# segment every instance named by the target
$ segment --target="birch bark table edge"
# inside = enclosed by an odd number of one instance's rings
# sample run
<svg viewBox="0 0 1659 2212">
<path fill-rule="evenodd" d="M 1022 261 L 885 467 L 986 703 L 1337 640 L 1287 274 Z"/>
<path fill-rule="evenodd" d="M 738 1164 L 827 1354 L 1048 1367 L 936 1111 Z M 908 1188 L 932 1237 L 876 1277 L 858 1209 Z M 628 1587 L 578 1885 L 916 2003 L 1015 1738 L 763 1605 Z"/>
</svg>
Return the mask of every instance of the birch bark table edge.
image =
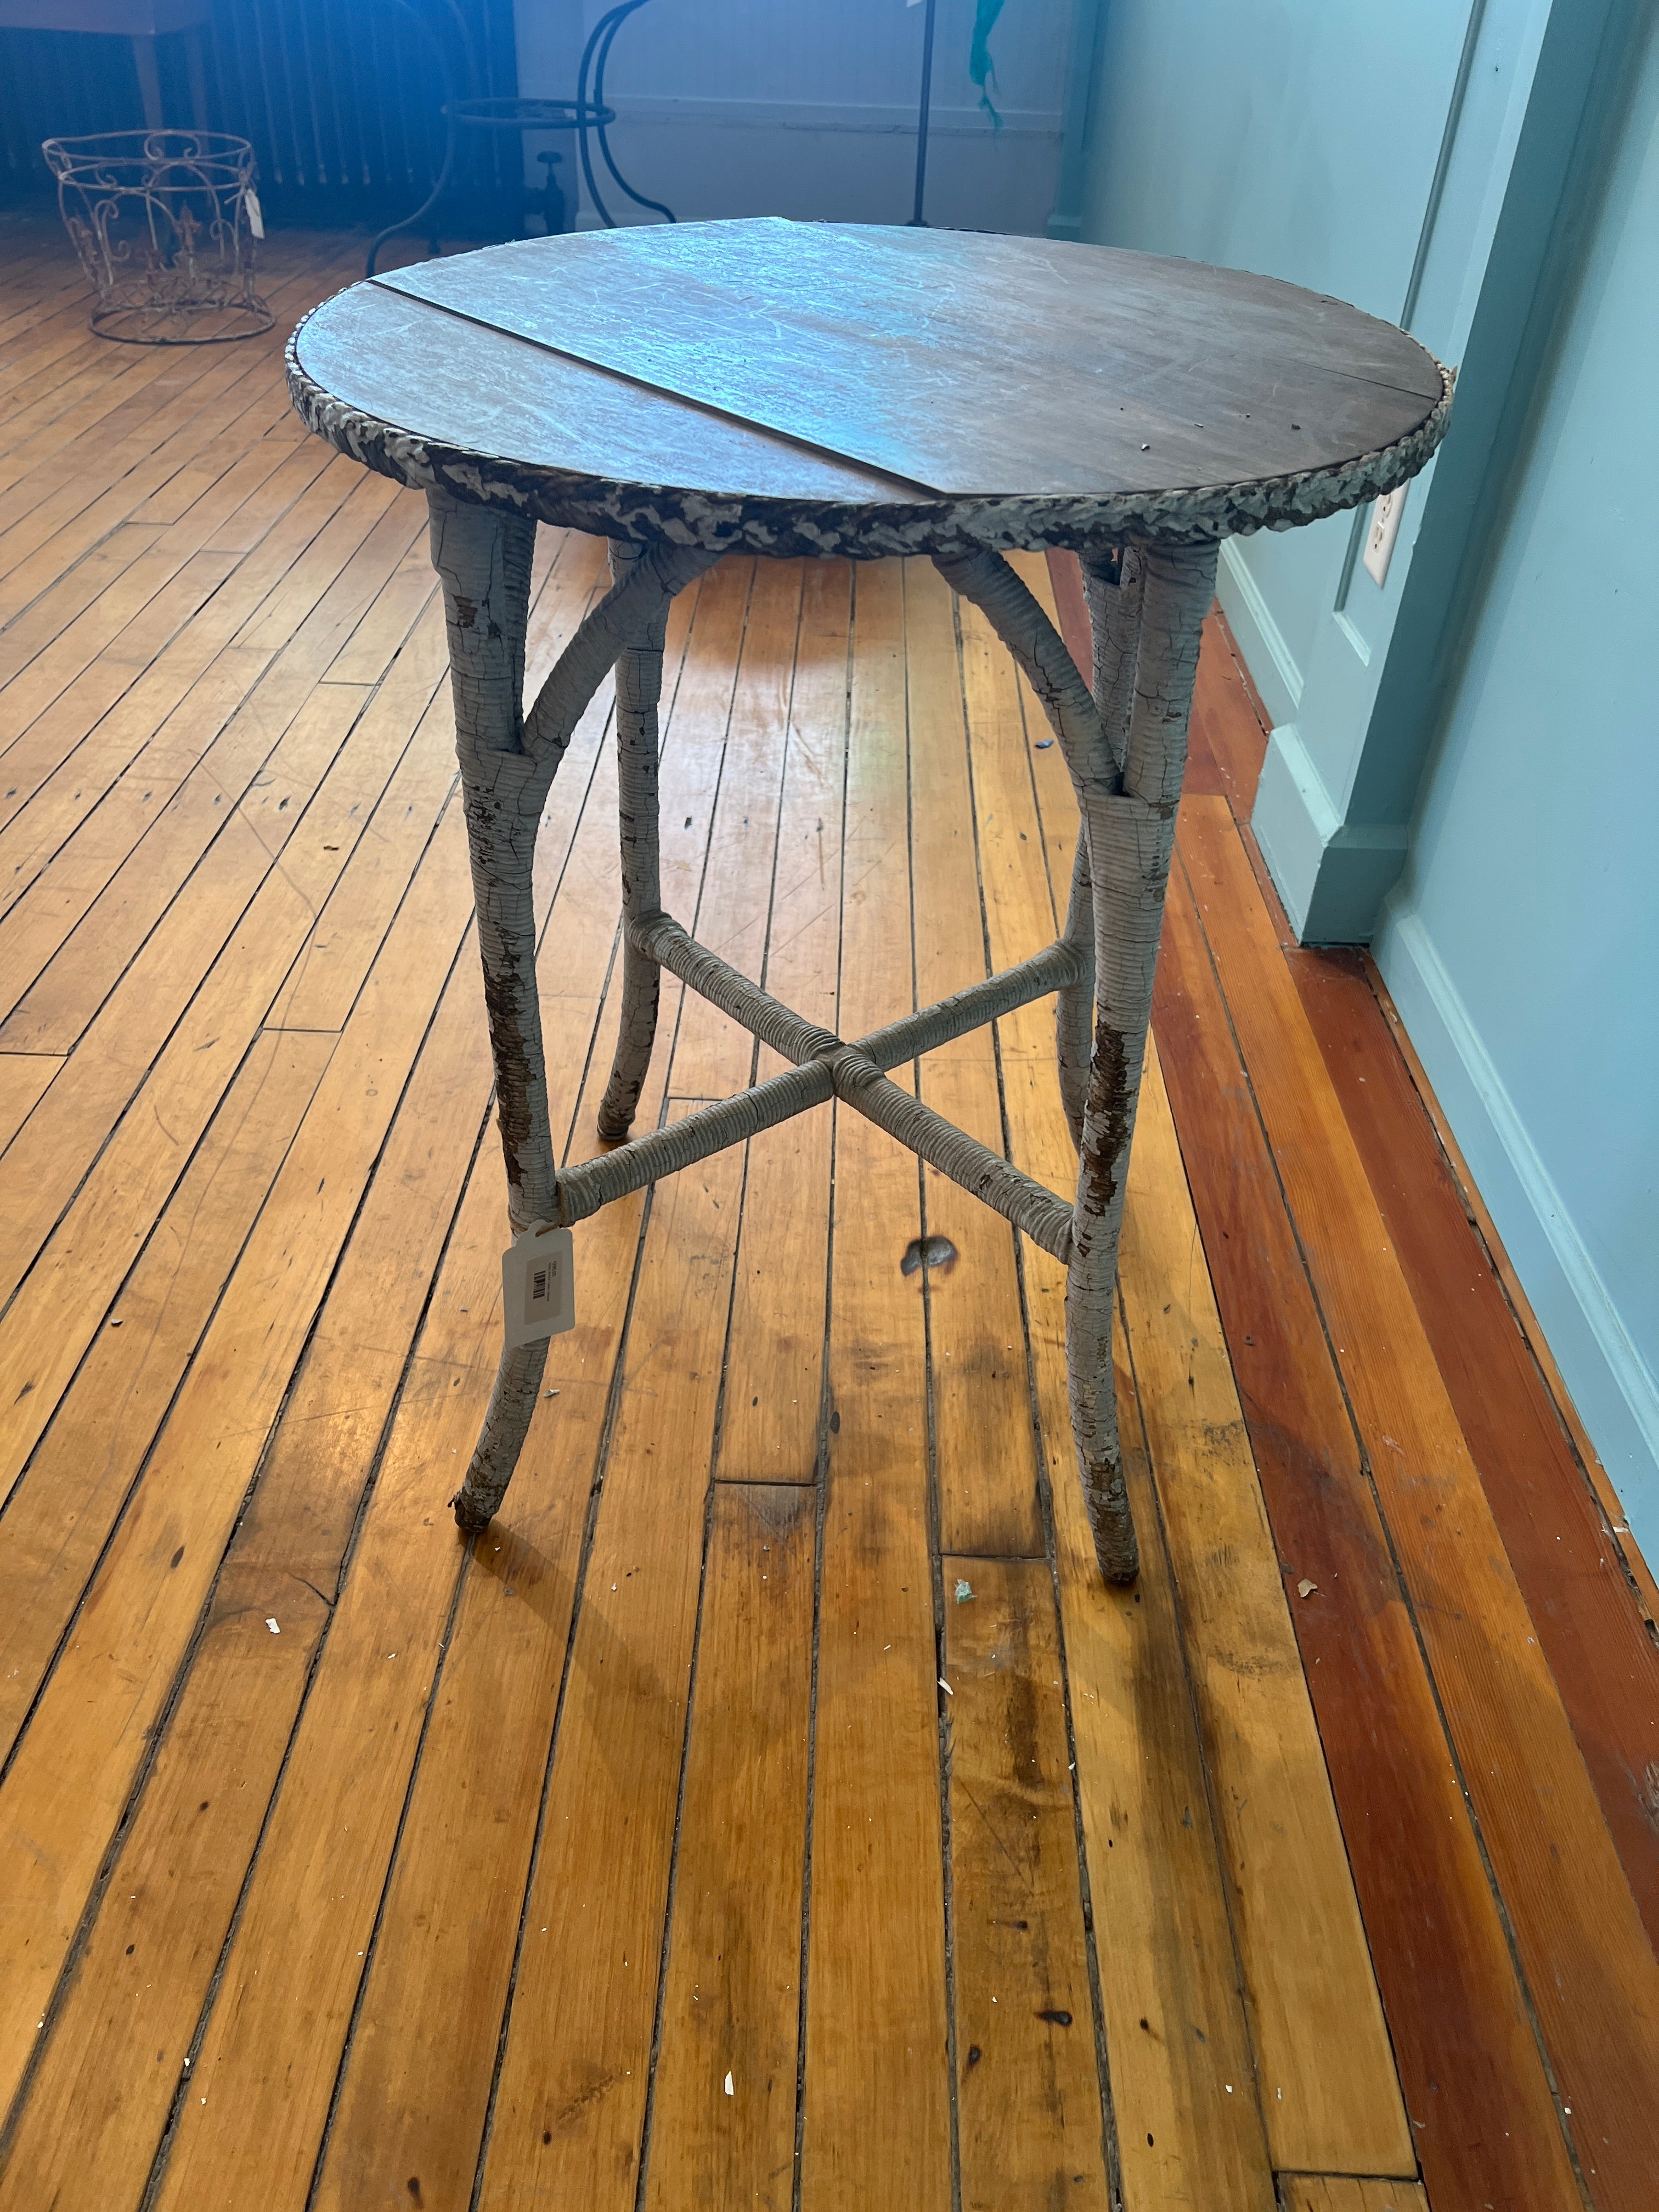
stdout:
<svg viewBox="0 0 1659 2212">
<path fill-rule="evenodd" d="M 289 386 L 303 420 L 340 450 L 428 496 L 433 559 L 444 590 L 459 758 L 513 1236 L 534 1237 L 832 1097 L 875 1121 L 1067 1264 L 1066 1342 L 1077 1458 L 1103 1574 L 1127 1583 L 1139 1563 L 1117 1441 L 1111 1355 L 1116 1253 L 1200 640 L 1224 535 L 1297 526 L 1396 489 L 1426 464 L 1447 427 L 1451 374 L 1405 334 L 1339 302 L 1243 273 L 1050 241 L 760 221 L 574 235 L 486 250 L 354 286 L 302 321 L 289 346 Z M 954 590 L 980 607 L 1029 679 L 1065 754 L 1082 829 L 1062 935 L 1020 966 L 854 1042 L 799 1018 L 689 935 L 659 902 L 656 778 L 664 629 L 672 598 L 726 552 L 930 556 Z M 559 1172 L 553 1152 L 536 973 L 532 864 L 537 824 L 576 721 L 615 669 L 624 938 L 620 1031 L 598 1133 L 620 1148 Z M 1073 1196 L 1050 1194 L 889 1079 L 888 1072 L 1032 999 L 1055 994 L 1058 1074 L 1080 1163 Z M 793 1063 L 783 1075 L 627 1144 L 653 1044 L 665 967 Z M 608 537 L 613 580 L 528 705 L 522 696 L 532 555 L 538 520 Z M 511 1480 L 547 1360 L 545 1339 L 505 1348 L 482 1434 L 453 1507 L 464 1532 L 488 1526 Z M 1081 555 L 1093 632 L 1092 685 L 1003 555 L 1062 545 Z"/>
</svg>

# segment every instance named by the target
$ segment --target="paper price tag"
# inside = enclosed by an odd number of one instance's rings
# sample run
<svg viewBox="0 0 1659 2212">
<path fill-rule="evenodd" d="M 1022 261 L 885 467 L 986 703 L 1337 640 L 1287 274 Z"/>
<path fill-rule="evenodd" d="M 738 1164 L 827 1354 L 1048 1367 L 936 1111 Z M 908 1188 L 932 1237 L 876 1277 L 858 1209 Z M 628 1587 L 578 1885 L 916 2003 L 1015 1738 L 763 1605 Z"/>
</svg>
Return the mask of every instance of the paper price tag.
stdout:
<svg viewBox="0 0 1659 2212">
<path fill-rule="evenodd" d="M 265 235 L 260 204 L 255 191 L 250 186 L 245 189 L 243 197 L 250 229 L 254 239 L 263 240 Z"/>
<path fill-rule="evenodd" d="M 570 1230 L 548 1225 L 523 1231 L 502 1255 L 504 1332 L 507 1348 L 520 1348 L 571 1329 L 574 1323 L 573 1237 Z"/>
</svg>

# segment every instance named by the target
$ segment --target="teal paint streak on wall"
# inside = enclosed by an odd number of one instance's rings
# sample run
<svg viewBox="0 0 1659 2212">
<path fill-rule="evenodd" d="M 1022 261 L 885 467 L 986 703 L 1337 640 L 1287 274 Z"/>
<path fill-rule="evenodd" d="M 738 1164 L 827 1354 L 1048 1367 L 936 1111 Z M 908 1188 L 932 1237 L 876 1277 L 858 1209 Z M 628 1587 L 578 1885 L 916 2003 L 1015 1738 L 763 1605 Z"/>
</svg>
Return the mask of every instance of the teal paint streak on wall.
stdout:
<svg viewBox="0 0 1659 2212">
<path fill-rule="evenodd" d="M 996 127 L 1000 128 L 1000 118 L 990 95 L 995 82 L 995 68 L 989 46 L 990 34 L 1004 6 L 1004 0 L 978 0 L 971 38 L 969 67 L 969 78 L 980 88 L 980 104 Z"/>
<path fill-rule="evenodd" d="M 1458 1128 L 1490 1203 L 1512 1171 L 1522 1187 L 1498 1218 L 1650 1558 L 1659 1549 L 1659 714 L 1652 680 L 1659 575 L 1659 443 L 1654 434 L 1659 351 L 1659 27 L 1650 22 L 1631 76 L 1630 100 L 1576 295 L 1565 306 L 1499 526 L 1483 593 L 1422 794 L 1409 859 L 1377 949 L 1437 1084 L 1456 1085 L 1444 998 L 1474 1025 L 1493 1095 Z M 1572 1347 L 1582 1331 L 1554 1275 L 1574 1273 L 1607 1341 Z M 1521 1123 L 1522 1161 L 1500 1158 L 1506 1113 Z"/>
</svg>

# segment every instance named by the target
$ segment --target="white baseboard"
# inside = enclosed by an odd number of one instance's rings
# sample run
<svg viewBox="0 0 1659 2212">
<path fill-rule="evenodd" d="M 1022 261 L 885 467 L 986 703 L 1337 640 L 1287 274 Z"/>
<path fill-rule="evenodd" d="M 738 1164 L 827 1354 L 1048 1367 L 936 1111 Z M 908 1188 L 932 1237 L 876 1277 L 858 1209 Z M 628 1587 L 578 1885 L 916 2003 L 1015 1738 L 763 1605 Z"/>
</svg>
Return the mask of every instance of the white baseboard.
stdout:
<svg viewBox="0 0 1659 2212">
<path fill-rule="evenodd" d="M 1527 1293 L 1581 1417 L 1622 1500 L 1632 1534 L 1648 1559 L 1659 1558 L 1659 1383 L 1608 1291 L 1427 931 L 1415 911 L 1397 895 L 1387 901 L 1374 949 L 1378 965 Z"/>
<path fill-rule="evenodd" d="M 1236 539 L 1226 539 L 1221 544 L 1215 590 L 1250 674 L 1274 725 L 1293 723 L 1299 708 L 1304 684 L 1303 673 L 1277 623 Z"/>
<path fill-rule="evenodd" d="M 635 125 L 695 125 L 751 129 L 916 135 L 917 112 L 915 103 L 856 103 L 609 94 L 606 98 L 617 113 L 616 129 Z M 1058 111 L 1012 109 L 1003 111 L 996 125 L 980 107 L 935 105 L 930 109 L 929 134 L 933 136 L 971 136 L 989 140 L 1036 137 L 1059 140 L 1063 134 L 1063 118 Z"/>
<path fill-rule="evenodd" d="M 1251 826 L 1293 929 L 1301 939 L 1327 848 L 1340 827 L 1340 818 L 1301 740 L 1295 723 L 1276 725 L 1271 733 L 1252 811 Z"/>
<path fill-rule="evenodd" d="M 1382 902 L 1399 877 L 1408 848 L 1409 833 L 1404 825 L 1351 823 L 1341 820 L 1328 787 L 1293 723 L 1277 726 L 1271 734 L 1255 799 L 1250 823 L 1292 927 L 1301 942 L 1322 945 L 1368 943 L 1375 933 Z"/>
</svg>

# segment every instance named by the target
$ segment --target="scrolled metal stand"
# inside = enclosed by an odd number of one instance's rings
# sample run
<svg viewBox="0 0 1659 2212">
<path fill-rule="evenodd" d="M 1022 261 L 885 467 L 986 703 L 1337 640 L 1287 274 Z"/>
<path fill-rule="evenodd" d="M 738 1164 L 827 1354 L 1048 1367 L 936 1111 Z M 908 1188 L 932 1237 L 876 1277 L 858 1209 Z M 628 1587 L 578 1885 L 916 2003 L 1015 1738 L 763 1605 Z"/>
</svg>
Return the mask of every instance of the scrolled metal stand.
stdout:
<svg viewBox="0 0 1659 2212">
<path fill-rule="evenodd" d="M 599 189 L 589 149 L 590 137 L 597 139 L 604 163 L 615 184 L 629 199 L 673 222 L 677 220 L 671 209 L 637 192 L 623 177 L 611 152 L 607 133 L 617 112 L 604 103 L 604 79 L 611 46 L 622 23 L 648 0 L 622 0 L 599 20 L 583 46 L 574 100 L 477 96 L 477 70 L 470 28 L 457 0 L 440 0 L 453 38 L 447 47 L 425 11 L 431 0 L 388 0 L 414 21 L 434 52 L 446 89 L 441 108 L 446 131 L 443 160 L 433 187 L 419 207 L 371 240 L 364 274 L 374 276 L 380 249 L 391 240 L 431 224 L 453 179 L 461 130 L 505 130 L 518 132 L 573 132 L 578 140 L 580 169 L 595 210 L 606 228 L 618 228 Z M 544 203 L 550 208 L 563 197 L 550 174 Z M 456 82 L 452 47 L 465 73 L 464 88 Z M 439 250 L 435 228 L 428 228 L 428 243 L 434 257 Z M 562 158 L 549 153 L 541 158 L 551 165 Z"/>
<path fill-rule="evenodd" d="M 58 182 L 59 211 L 97 298 L 90 327 L 100 337 L 127 343 L 168 345 L 222 343 L 256 336 L 272 327 L 273 313 L 254 289 L 257 239 L 263 234 L 253 149 L 246 139 L 204 131 L 158 130 L 46 140 L 41 150 Z"/>
<path fill-rule="evenodd" d="M 593 129 L 606 167 L 619 190 L 637 204 L 661 215 L 670 224 L 678 221 L 671 209 L 635 191 L 623 176 L 611 153 L 607 135 L 608 123 L 615 119 L 614 112 L 604 107 L 604 78 L 612 44 L 623 22 L 647 3 L 647 0 L 623 0 L 597 21 L 584 47 L 578 74 L 577 105 L 587 106 L 589 69 L 593 70 L 592 103 L 601 114 Z M 591 198 L 605 227 L 617 228 L 598 189 L 588 147 L 588 129 L 585 125 L 580 131 L 580 164 Z"/>
</svg>

